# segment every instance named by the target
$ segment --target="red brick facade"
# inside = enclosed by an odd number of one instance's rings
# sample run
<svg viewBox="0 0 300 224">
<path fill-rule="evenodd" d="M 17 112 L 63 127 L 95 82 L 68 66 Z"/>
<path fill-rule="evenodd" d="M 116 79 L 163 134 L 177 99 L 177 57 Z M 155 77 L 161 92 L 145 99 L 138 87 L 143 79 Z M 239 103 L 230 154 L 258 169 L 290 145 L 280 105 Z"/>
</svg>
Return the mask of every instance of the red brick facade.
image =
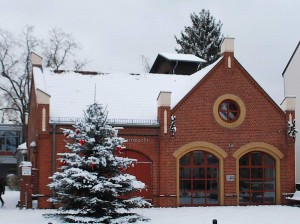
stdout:
<svg viewBox="0 0 300 224">
<path fill-rule="evenodd" d="M 222 59 L 184 98 L 172 109 L 168 107 L 158 107 L 159 126 L 126 126 L 118 134 L 129 140 L 126 144 L 127 149 L 141 153 L 152 162 L 151 173 L 151 183 L 152 201 L 155 206 L 168 207 L 179 207 L 179 159 L 186 153 L 196 150 L 201 150 L 209 152 L 219 158 L 219 205 L 239 205 L 239 159 L 248 152 L 261 151 L 271 156 L 276 162 L 276 204 L 283 204 L 282 193 L 287 192 L 294 192 L 294 138 L 287 136 L 287 127 L 288 113 L 283 112 L 253 79 L 234 57 L 233 53 L 225 53 Z M 46 201 L 53 194 L 46 185 L 50 183 L 49 176 L 59 167 L 57 160 L 53 161 L 53 156 L 57 159 L 56 153 L 66 150 L 64 146 L 64 137 L 60 129 L 62 126 L 58 124 L 49 124 L 49 108 L 51 111 L 51 105 L 36 103 L 36 92 L 32 90 L 28 136 L 28 142 L 36 141 L 37 145 L 36 149 L 30 149 L 29 157 L 33 165 L 38 171 L 36 176 L 27 179 L 36 185 L 29 192 L 40 195 L 38 203 L 39 208 L 51 208 L 52 204 Z M 242 111 L 244 118 L 235 126 L 223 126 L 216 118 L 214 108 L 218 99 L 223 96 L 233 96 L 240 100 L 238 104 L 243 104 Z M 172 137 L 169 130 L 172 114 L 176 116 L 177 133 Z M 46 130 L 42 131 L 42 108 L 46 108 Z M 167 114 L 167 134 L 164 128 L 164 115 Z M 227 180 L 228 175 L 234 175 L 235 179 L 231 181 Z M 21 205 L 25 203 L 21 197 Z M 27 191 L 22 187 L 22 192 Z M 54 164 L 56 169 L 52 169 Z"/>
</svg>

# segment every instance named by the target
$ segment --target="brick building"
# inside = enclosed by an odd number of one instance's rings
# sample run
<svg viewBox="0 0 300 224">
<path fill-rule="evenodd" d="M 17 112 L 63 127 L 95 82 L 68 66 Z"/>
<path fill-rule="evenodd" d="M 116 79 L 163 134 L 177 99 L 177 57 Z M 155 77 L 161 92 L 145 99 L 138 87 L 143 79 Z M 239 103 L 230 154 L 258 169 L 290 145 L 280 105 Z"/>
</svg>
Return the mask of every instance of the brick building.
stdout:
<svg viewBox="0 0 300 224">
<path fill-rule="evenodd" d="M 191 75 L 151 74 L 128 74 L 56 72 L 41 67 L 41 58 L 33 54 L 34 78 L 31 94 L 28 133 L 28 156 L 32 166 L 30 176 L 27 172 L 22 178 L 21 204 L 31 206 L 31 199 L 37 199 L 39 208 L 49 208 L 53 205 L 46 200 L 53 194 L 46 185 L 50 182 L 48 177 L 59 168 L 56 154 L 66 150 L 61 127 L 68 127 L 81 118 L 83 109 L 95 100 L 107 106 L 109 122 L 113 125 L 125 127 L 119 134 L 127 139 L 124 156 L 138 159 L 137 164 L 128 171 L 147 184 L 147 191 L 141 192 L 142 196 L 152 201 L 155 206 L 180 206 L 241 205 L 284 204 L 282 193 L 294 191 L 294 138 L 287 135 L 287 121 L 294 116 L 293 103 L 288 97 L 284 102 L 285 108 L 281 109 L 246 71 L 234 56 L 234 38 L 225 38 L 221 48 L 222 57 L 213 64 Z M 170 128 L 172 115 L 176 116 L 176 132 L 172 135 Z"/>
</svg>

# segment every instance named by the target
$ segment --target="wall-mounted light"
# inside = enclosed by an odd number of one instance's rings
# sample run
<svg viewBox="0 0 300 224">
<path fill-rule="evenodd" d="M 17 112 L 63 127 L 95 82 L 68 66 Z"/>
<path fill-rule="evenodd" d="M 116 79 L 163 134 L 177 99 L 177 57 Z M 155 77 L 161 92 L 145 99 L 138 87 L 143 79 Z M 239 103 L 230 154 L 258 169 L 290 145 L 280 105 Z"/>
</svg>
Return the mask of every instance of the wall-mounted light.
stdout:
<svg viewBox="0 0 300 224">
<path fill-rule="evenodd" d="M 35 141 L 32 141 L 30 144 L 30 148 L 31 148 L 33 153 L 36 153 L 37 147 L 37 145 Z"/>
</svg>

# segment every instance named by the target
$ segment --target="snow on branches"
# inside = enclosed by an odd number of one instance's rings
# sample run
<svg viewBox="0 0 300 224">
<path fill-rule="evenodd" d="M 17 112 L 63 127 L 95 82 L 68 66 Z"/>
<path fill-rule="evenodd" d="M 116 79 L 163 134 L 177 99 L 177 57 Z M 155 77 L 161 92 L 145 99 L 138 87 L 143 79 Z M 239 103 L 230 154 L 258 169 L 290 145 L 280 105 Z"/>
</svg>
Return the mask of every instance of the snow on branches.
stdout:
<svg viewBox="0 0 300 224">
<path fill-rule="evenodd" d="M 107 114 L 101 105 L 95 103 L 89 106 L 85 113 L 85 122 L 75 124 L 73 129 L 62 129 L 66 139 L 66 146 L 68 152 L 58 154 L 61 166 L 59 171 L 55 173 L 50 178 L 53 182 L 48 186 L 57 194 L 50 201 L 57 202 L 61 206 L 59 215 L 64 217 L 65 221 L 72 222 L 80 220 L 93 220 L 96 222 L 110 223 L 116 219 L 124 218 L 132 220 L 138 220 L 140 216 L 130 213 L 120 213 L 118 209 L 122 208 L 128 211 L 130 208 L 150 206 L 150 204 L 140 197 L 127 196 L 131 193 L 145 189 L 145 184 L 140 181 L 136 180 L 136 177 L 126 173 L 126 169 L 131 166 L 137 160 L 121 157 L 120 156 L 124 147 L 125 138 L 118 137 L 118 130 L 107 124 Z M 72 215 L 77 209 L 82 212 Z"/>
</svg>

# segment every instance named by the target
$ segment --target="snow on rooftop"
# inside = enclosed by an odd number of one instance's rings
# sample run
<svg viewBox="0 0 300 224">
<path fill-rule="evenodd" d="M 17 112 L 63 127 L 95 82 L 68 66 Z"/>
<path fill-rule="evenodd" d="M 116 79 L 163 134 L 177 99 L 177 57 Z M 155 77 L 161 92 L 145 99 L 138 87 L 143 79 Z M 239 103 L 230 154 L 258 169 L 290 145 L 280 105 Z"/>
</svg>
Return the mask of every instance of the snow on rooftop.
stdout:
<svg viewBox="0 0 300 224">
<path fill-rule="evenodd" d="M 222 58 L 211 65 L 190 76 L 184 75 L 152 74 L 109 73 L 94 75 L 84 75 L 69 71 L 58 74 L 48 69 L 44 69 L 43 72 L 38 68 L 34 68 L 34 74 L 35 88 L 41 90 L 50 95 L 50 118 L 64 117 L 75 118 L 83 117 L 83 112 L 89 104 L 94 103 L 94 99 L 105 106 L 109 112 L 108 117 L 111 119 L 132 119 L 157 120 L 157 97 L 161 91 L 171 92 L 171 107 L 173 108 Z"/>
<path fill-rule="evenodd" d="M 206 62 L 205 60 L 198 57 L 194 55 L 190 54 L 183 54 L 167 53 L 159 53 L 159 55 L 160 55 L 171 61 L 181 61 L 198 62 Z"/>
</svg>

